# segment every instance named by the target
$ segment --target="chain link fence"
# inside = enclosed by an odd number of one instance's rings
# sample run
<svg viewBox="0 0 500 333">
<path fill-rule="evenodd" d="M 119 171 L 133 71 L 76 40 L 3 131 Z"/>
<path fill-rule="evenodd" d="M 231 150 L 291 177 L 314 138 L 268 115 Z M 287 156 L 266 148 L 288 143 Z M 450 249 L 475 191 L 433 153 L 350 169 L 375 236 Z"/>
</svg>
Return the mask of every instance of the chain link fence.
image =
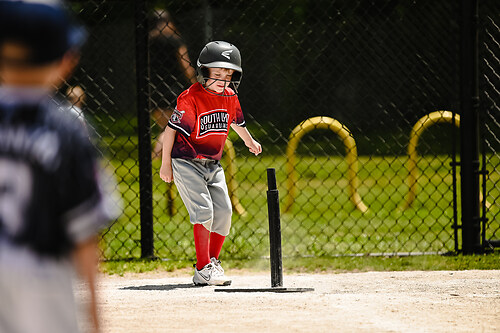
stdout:
<svg viewBox="0 0 500 333">
<path fill-rule="evenodd" d="M 483 181 L 483 191 L 486 199 L 483 203 L 483 213 L 487 219 L 484 225 L 483 238 L 490 246 L 500 247 L 500 226 L 499 222 L 500 218 L 499 202 L 500 198 L 500 156 L 498 152 L 500 145 L 500 34 L 500 4 L 496 2 L 480 3 L 479 11 L 480 17 L 480 28 L 479 51 L 481 55 L 479 64 L 480 72 L 480 88 L 483 117 L 482 140 L 483 145 L 482 158 L 483 166 L 488 172 Z"/>
<path fill-rule="evenodd" d="M 163 183 L 158 175 L 160 165 L 158 139 L 175 104 L 176 96 L 194 81 L 194 67 L 199 52 L 209 40 L 228 40 L 239 47 L 243 60 L 243 76 L 239 96 L 250 132 L 263 146 L 263 154 L 257 157 L 251 155 L 235 133 L 230 133 L 223 161 L 234 210 L 232 228 L 223 248 L 222 257 L 245 258 L 268 256 L 269 246 L 266 189 L 266 168 L 276 168 L 280 194 L 283 256 L 320 256 L 409 253 L 442 253 L 457 250 L 460 182 L 453 168 L 459 152 L 459 91 L 460 3 L 456 1 L 281 1 L 145 1 L 146 19 L 140 20 L 136 1 L 71 1 L 70 6 L 90 30 L 90 38 L 84 51 L 80 68 L 67 87 L 82 87 L 86 97 L 82 108 L 96 142 L 114 170 L 125 205 L 123 215 L 103 234 L 102 242 L 105 259 L 137 258 L 141 256 L 141 223 L 138 136 L 138 76 L 146 76 L 150 123 L 145 135 L 151 135 L 153 245 L 155 256 L 174 259 L 195 258 L 191 223 L 174 185 Z M 497 152 L 500 145 L 499 106 L 499 4 L 492 0 L 480 2 L 480 50 L 481 104 L 484 164 L 489 173 L 485 179 L 485 214 L 488 218 L 483 235 L 489 239 L 499 238 L 500 159 Z M 148 35 L 148 50 L 137 50 L 138 32 L 145 30 Z M 145 70 L 136 66 L 137 52 L 147 52 L 148 66 Z"/>
</svg>

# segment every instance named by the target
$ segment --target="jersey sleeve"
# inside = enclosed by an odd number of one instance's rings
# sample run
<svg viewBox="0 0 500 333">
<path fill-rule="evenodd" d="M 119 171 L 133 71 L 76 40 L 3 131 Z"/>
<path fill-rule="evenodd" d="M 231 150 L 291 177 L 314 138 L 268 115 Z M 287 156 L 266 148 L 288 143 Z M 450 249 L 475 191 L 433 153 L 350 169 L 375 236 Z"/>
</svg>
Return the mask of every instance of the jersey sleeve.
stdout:
<svg viewBox="0 0 500 333">
<path fill-rule="evenodd" d="M 171 117 L 168 122 L 168 126 L 179 132 L 187 138 L 190 136 L 195 127 L 196 119 L 196 114 L 195 105 L 192 100 L 184 95 L 186 94 L 181 94 L 178 99 L 176 108 L 175 108 Z"/>
<path fill-rule="evenodd" d="M 119 197 L 115 194 L 116 184 L 112 175 L 106 173 L 95 157 L 95 152 L 93 147 L 89 140 L 85 137 L 76 138 L 80 143 L 76 145 L 77 149 L 72 149 L 68 161 L 67 170 L 71 170 L 67 176 L 69 179 L 60 185 L 60 193 L 63 198 L 65 203 L 62 217 L 70 243 L 74 244 L 79 243 L 97 234 L 103 229 L 108 226 L 109 222 L 117 218 L 121 210 L 121 202 Z"/>
<path fill-rule="evenodd" d="M 233 122 L 234 123 L 238 126 L 243 127 L 247 126 L 246 125 L 246 124 L 242 110 L 240 103 L 238 98 L 236 98 L 235 109 L 235 114 Z"/>
</svg>

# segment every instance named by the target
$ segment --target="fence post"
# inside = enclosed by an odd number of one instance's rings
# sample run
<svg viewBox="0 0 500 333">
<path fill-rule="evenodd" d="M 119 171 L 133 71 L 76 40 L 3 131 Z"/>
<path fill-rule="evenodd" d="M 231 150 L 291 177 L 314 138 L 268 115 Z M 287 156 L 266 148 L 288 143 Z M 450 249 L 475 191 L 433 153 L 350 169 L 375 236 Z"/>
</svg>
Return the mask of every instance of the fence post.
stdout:
<svg viewBox="0 0 500 333">
<path fill-rule="evenodd" d="M 213 37 L 213 15 L 209 0 L 204 0 L 203 2 L 204 16 L 204 35 L 205 43 L 212 41 Z"/>
<path fill-rule="evenodd" d="M 460 146 L 461 172 L 462 240 L 462 249 L 464 254 L 469 254 L 481 252 L 480 230 L 479 177 L 479 115 L 478 111 L 479 103 L 478 74 L 478 0 L 462 0 L 461 5 L 460 82 L 460 96 L 461 124 L 460 128 L 461 140 Z"/>
<path fill-rule="evenodd" d="M 135 52 L 136 68 L 136 83 L 137 105 L 138 129 L 139 180 L 140 186 L 140 209 L 141 231 L 141 258 L 151 258 L 154 256 L 153 235 L 152 182 L 151 141 L 149 109 L 148 72 L 148 29 L 146 7 L 146 0 L 134 0 L 135 8 L 135 28 L 136 48 Z"/>
</svg>

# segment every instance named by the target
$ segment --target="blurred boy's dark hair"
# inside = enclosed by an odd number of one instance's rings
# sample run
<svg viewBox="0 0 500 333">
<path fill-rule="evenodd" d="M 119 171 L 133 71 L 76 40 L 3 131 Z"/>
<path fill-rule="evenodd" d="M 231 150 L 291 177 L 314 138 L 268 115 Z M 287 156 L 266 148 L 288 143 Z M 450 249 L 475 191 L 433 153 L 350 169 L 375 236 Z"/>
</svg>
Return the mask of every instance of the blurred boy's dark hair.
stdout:
<svg viewBox="0 0 500 333">
<path fill-rule="evenodd" d="M 28 53 L 24 59 L 0 59 L 2 62 L 17 65 L 43 65 L 57 60 L 63 57 L 65 53 L 72 50 L 78 51 L 85 42 L 87 34 L 83 26 L 79 26 L 60 1 L 36 1 L 32 0 L 26 1 L 4 0 L 0 0 L 0 47 L 6 42 L 18 44 L 28 50 Z"/>
</svg>

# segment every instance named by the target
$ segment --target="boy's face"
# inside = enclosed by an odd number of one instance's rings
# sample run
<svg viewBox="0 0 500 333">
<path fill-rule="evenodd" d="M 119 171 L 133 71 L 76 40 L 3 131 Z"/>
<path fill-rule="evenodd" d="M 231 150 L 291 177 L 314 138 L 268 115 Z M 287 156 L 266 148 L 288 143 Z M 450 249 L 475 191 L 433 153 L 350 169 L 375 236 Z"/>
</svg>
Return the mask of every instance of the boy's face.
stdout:
<svg viewBox="0 0 500 333">
<path fill-rule="evenodd" d="M 222 68 L 208 68 L 209 74 L 209 79 L 207 79 L 205 86 L 208 89 L 220 94 L 224 92 L 224 91 L 228 86 L 231 80 L 234 70 L 230 69 Z"/>
</svg>

